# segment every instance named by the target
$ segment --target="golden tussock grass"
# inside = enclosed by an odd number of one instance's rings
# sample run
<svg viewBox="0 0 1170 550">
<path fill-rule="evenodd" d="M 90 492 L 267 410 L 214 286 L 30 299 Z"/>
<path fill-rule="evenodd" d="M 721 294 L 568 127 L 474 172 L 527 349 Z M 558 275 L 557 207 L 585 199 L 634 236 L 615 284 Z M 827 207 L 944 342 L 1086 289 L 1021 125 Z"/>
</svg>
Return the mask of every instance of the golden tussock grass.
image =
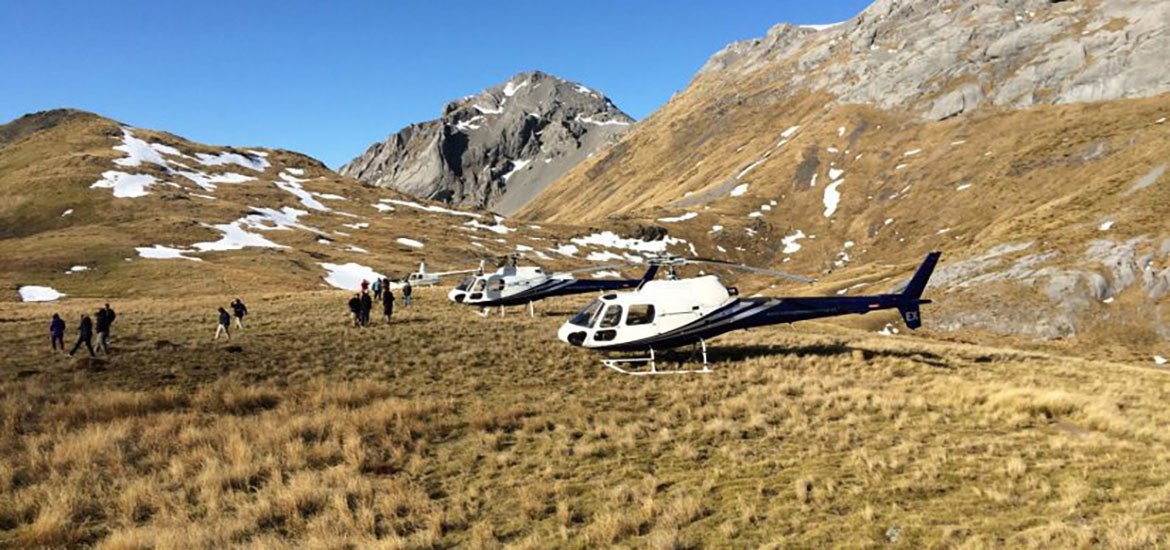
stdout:
<svg viewBox="0 0 1170 550">
<path fill-rule="evenodd" d="M 542 303 L 546 315 L 481 318 L 424 290 L 414 308 L 398 311 L 395 323 L 361 330 L 348 327 L 343 292 L 268 296 L 248 300 L 255 314 L 230 343 L 212 343 L 208 320 L 220 298 L 193 298 L 177 305 L 149 299 L 119 303 L 111 358 L 89 366 L 48 352 L 41 325 L 52 309 L 71 316 L 94 305 L 80 300 L 50 305 L 1 305 L 7 355 L 0 366 L 0 545 L 15 547 L 183 548 L 234 547 L 534 548 L 619 546 L 655 548 L 881 546 L 894 539 L 908 547 L 1078 547 L 1141 548 L 1166 544 L 1170 495 L 1166 403 L 1170 381 L 1162 370 L 910 338 L 889 338 L 819 325 L 728 334 L 710 346 L 715 372 L 701 376 L 644 379 L 620 376 L 598 366 L 596 355 L 552 342 L 553 331 L 581 299 Z"/>
</svg>

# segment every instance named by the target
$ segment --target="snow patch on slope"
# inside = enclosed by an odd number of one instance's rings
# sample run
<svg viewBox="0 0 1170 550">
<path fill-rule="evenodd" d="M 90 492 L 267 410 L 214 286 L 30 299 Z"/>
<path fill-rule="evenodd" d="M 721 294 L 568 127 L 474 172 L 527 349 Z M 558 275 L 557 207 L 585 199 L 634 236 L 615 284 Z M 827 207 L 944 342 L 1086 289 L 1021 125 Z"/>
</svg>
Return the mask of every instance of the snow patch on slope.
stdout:
<svg viewBox="0 0 1170 550">
<path fill-rule="evenodd" d="M 831 217 L 837 210 L 840 202 L 841 196 L 838 189 L 845 180 L 836 180 L 824 189 L 823 203 L 825 208 L 824 215 L 827 218 Z"/>
<path fill-rule="evenodd" d="M 132 174 L 112 170 L 102 173 L 102 179 L 89 186 L 93 188 L 107 188 L 113 190 L 113 196 L 117 198 L 134 198 L 149 195 L 148 188 L 158 183 L 153 176 L 146 174 Z"/>
<path fill-rule="evenodd" d="M 66 295 L 48 286 L 29 285 L 18 288 L 18 292 L 23 302 L 46 302 L 58 300 Z"/>
<path fill-rule="evenodd" d="M 148 259 L 184 259 L 194 261 L 203 261 L 199 258 L 190 257 L 183 254 L 194 251 L 185 250 L 159 245 L 155 245 L 152 247 L 137 247 L 136 250 L 140 257 Z"/>
<path fill-rule="evenodd" d="M 362 281 L 371 281 L 385 277 L 366 266 L 351 262 L 344 264 L 323 263 L 319 264 L 326 270 L 327 274 L 324 278 L 325 282 L 334 287 L 342 289 L 356 291 L 360 290 Z"/>
</svg>

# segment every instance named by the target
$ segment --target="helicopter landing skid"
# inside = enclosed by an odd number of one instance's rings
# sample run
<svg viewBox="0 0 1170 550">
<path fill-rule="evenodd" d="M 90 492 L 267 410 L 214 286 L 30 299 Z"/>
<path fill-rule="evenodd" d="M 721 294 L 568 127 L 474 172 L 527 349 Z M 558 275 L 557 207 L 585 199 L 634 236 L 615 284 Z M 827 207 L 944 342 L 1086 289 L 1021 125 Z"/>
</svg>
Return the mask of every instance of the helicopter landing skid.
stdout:
<svg viewBox="0 0 1170 550">
<path fill-rule="evenodd" d="M 638 357 L 606 359 L 601 360 L 603 365 L 620 373 L 628 375 L 639 376 L 670 374 L 699 374 L 712 372 L 707 359 L 707 352 L 705 341 L 700 341 L 699 345 L 687 360 L 692 359 L 701 352 L 702 364 L 702 369 L 688 368 L 682 368 L 685 361 L 678 361 L 677 368 L 664 370 L 657 367 L 656 353 L 652 347 L 648 356 Z M 636 367 L 630 368 L 623 365 L 630 365 Z M 637 367 L 646 366 L 648 370 Z"/>
</svg>

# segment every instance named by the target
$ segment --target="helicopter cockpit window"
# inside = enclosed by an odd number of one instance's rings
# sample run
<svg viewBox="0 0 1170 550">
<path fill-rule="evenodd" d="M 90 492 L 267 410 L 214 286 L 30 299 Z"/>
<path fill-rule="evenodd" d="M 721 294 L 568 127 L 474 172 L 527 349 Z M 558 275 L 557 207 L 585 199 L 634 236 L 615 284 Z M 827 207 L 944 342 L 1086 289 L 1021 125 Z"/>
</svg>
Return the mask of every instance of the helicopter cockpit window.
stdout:
<svg viewBox="0 0 1170 550">
<path fill-rule="evenodd" d="M 460 282 L 456 287 L 457 290 L 467 291 L 470 287 L 476 280 L 474 277 L 466 277 L 460 281 Z"/>
<path fill-rule="evenodd" d="M 599 300 L 594 300 L 583 310 L 571 319 L 569 322 L 574 325 L 584 327 L 588 327 L 592 325 L 592 322 L 604 304 Z"/>
<path fill-rule="evenodd" d="M 630 326 L 651 324 L 654 320 L 655 316 L 655 310 L 653 305 L 631 305 L 628 312 L 626 324 Z"/>
<path fill-rule="evenodd" d="M 505 285 L 505 281 L 501 278 L 502 279 L 495 279 L 490 281 L 488 286 L 488 290 L 492 292 L 500 292 L 504 290 Z"/>
<path fill-rule="evenodd" d="M 610 305 L 606 310 L 601 320 L 599 328 L 612 328 L 618 325 L 622 316 L 622 306 L 614 304 L 616 305 Z"/>
<path fill-rule="evenodd" d="M 474 284 L 472 288 L 472 292 L 482 292 L 485 286 L 486 282 L 484 279 L 477 279 Z"/>
</svg>

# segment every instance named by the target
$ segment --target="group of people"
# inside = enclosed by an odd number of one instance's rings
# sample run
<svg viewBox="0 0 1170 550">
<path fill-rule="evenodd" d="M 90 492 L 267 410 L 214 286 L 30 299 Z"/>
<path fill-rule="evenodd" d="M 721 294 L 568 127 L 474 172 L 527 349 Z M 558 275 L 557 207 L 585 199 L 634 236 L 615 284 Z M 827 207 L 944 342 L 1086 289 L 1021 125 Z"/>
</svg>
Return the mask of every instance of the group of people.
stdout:
<svg viewBox="0 0 1170 550">
<path fill-rule="evenodd" d="M 96 331 L 98 339 L 97 350 L 109 355 L 109 343 L 112 326 L 116 318 L 116 313 L 108 303 L 91 317 L 85 313 L 80 316 L 78 328 L 78 339 L 68 355 L 73 356 L 83 344 L 92 358 L 96 355 L 92 340 Z M 64 337 L 66 329 L 66 324 L 59 314 L 54 314 L 49 326 L 52 350 L 64 352 L 65 348 Z"/>
<path fill-rule="evenodd" d="M 364 327 L 369 326 L 374 302 L 379 300 L 382 304 L 383 317 L 387 323 L 391 323 L 395 299 L 391 286 L 390 278 L 377 278 L 372 283 L 364 279 L 361 284 L 361 291 L 353 295 L 348 302 L 348 306 L 351 313 L 352 322 L 354 327 Z M 401 289 L 404 307 L 408 307 L 412 301 L 412 288 L 408 280 L 403 283 Z"/>
<path fill-rule="evenodd" d="M 68 355 L 72 356 L 84 345 L 92 357 L 96 357 L 96 352 L 103 352 L 109 356 L 110 331 L 117 315 L 108 303 L 92 315 L 81 314 L 78 327 L 78 339 Z M 392 318 L 395 296 L 391 289 L 391 281 L 387 278 L 378 278 L 372 284 L 366 280 L 362 281 L 360 293 L 354 295 L 349 301 L 354 327 L 364 327 L 370 325 L 370 317 L 374 301 L 382 301 L 384 319 L 389 323 Z M 213 340 L 218 340 L 221 335 L 231 340 L 230 330 L 233 318 L 238 329 L 243 329 L 243 321 L 248 312 L 247 307 L 239 297 L 229 304 L 231 312 L 222 307 L 218 307 L 218 322 Z M 58 314 L 54 314 L 49 325 L 52 351 L 65 351 L 65 343 L 66 321 Z M 404 307 L 410 306 L 412 299 L 412 288 L 408 280 L 403 282 L 401 289 Z M 96 351 L 93 342 L 95 332 L 97 336 Z"/>
<path fill-rule="evenodd" d="M 218 340 L 221 334 L 226 335 L 227 339 L 231 341 L 230 329 L 231 321 L 233 316 L 239 329 L 243 329 L 243 320 L 248 312 L 247 308 L 240 298 L 236 298 L 229 306 L 232 310 L 231 314 L 222 307 L 217 308 L 219 316 L 214 340 Z"/>
</svg>

